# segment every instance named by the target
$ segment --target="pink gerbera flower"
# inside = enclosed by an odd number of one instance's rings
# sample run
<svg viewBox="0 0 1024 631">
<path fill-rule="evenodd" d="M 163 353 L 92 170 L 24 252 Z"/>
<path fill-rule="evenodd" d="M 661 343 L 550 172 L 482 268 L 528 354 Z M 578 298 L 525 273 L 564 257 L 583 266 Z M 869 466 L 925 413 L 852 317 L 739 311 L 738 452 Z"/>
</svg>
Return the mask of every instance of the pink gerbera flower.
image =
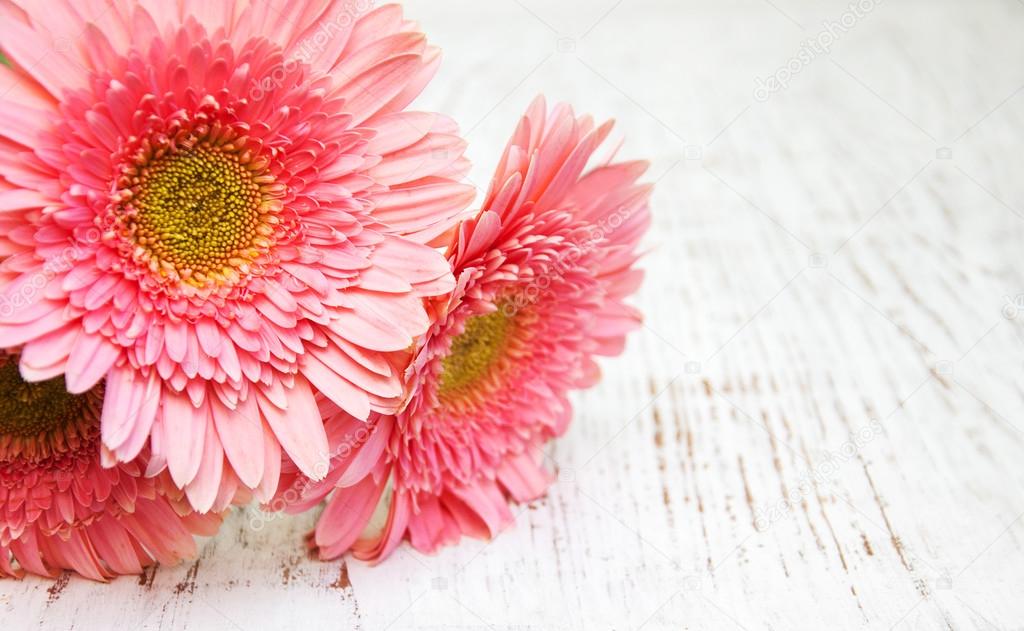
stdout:
<svg viewBox="0 0 1024 631">
<path fill-rule="evenodd" d="M 36 382 L 64 374 L 71 393 L 82 394 L 107 380 L 101 431 L 105 464 L 132 461 L 150 441 L 153 469 L 165 467 L 200 512 L 219 506 L 239 484 L 268 499 L 277 487 L 282 451 L 309 477 L 324 475 L 328 442 L 314 399 L 314 387 L 356 418 L 399 409 L 408 348 L 430 325 L 422 300 L 452 289 L 450 266 L 434 248 L 472 199 L 472 189 L 457 182 L 466 169 L 463 144 L 449 118 L 404 110 L 432 76 L 440 56 L 394 4 L 360 14 L 361 3 L 326 0 L 266 1 L 152 0 L 0 1 L 0 42 L 13 67 L 0 70 L 0 243 L 4 274 L 13 278 L 0 287 L 0 346 L 22 347 L 21 373 Z"/>
<path fill-rule="evenodd" d="M 611 131 L 611 123 L 596 127 L 589 117 L 576 118 L 568 106 L 560 105 L 548 116 L 544 100 L 537 100 L 525 115 L 503 156 L 479 217 L 462 224 L 447 253 L 457 278 L 457 287 L 438 308 L 438 320 L 423 340 L 410 370 L 413 392 L 407 408 L 396 416 L 377 415 L 367 424 L 324 400 L 323 407 L 335 457 L 328 477 L 317 484 L 298 479 L 283 500 L 299 511 L 334 492 L 315 529 L 314 542 L 323 558 L 334 558 L 351 549 L 359 559 L 383 559 L 406 536 L 415 548 L 429 552 L 466 534 L 482 537 L 493 536 L 512 520 L 507 498 L 523 503 L 544 494 L 551 478 L 541 461 L 540 447 L 565 431 L 571 416 L 568 391 L 593 385 L 600 375 L 593 356 L 618 354 L 623 349 L 625 334 L 639 325 L 641 316 L 622 301 L 638 287 L 643 273 L 634 268 L 639 240 L 649 224 L 648 203 L 650 187 L 636 184 L 647 164 L 602 162 L 585 173 L 595 151 Z"/>
<path fill-rule="evenodd" d="M 139 574 L 143 567 L 157 561 L 168 565 L 196 553 L 193 535 L 213 535 L 221 522 L 217 514 L 195 515 L 165 474 L 147 478 L 145 453 L 137 460 L 106 469 L 99 461 L 99 418 L 103 400 L 103 384 L 77 395 L 67 393 L 63 377 L 37 383 L 26 383 L 19 374 L 16 358 L 0 352 L 0 576 L 19 576 L 25 572 L 50 577 L 63 568 L 100 582 L 118 574 Z"/>
</svg>

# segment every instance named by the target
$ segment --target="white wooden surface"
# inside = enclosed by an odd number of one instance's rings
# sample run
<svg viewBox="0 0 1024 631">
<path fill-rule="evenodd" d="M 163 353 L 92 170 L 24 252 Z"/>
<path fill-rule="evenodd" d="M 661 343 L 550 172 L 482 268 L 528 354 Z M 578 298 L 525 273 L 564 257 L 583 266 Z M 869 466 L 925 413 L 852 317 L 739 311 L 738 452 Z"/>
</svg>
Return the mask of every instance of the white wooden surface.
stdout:
<svg viewBox="0 0 1024 631">
<path fill-rule="evenodd" d="M 579 396 L 575 429 L 550 451 L 561 472 L 549 499 L 522 508 L 515 526 L 490 543 L 472 541 L 432 558 L 402 549 L 384 566 L 314 562 L 300 542 L 313 518 L 274 520 L 254 530 L 251 515 L 234 515 L 196 562 L 102 585 L 64 576 L 55 584 L 34 580 L 0 582 L 0 628 L 211 628 L 576 630 L 581 629 L 1024 629 L 1024 298 L 1021 252 L 1024 220 L 1024 2 L 884 0 L 764 102 L 754 99 L 755 78 L 772 74 L 846 11 L 848 0 L 520 0 L 418 0 L 406 4 L 446 53 L 446 64 L 422 105 L 454 114 L 469 135 L 476 183 L 485 184 L 513 120 L 539 90 L 620 122 L 629 157 L 653 157 L 652 179 L 658 179 L 648 281 L 639 299 L 650 320 L 620 361 L 609 362 L 603 385 Z"/>
</svg>

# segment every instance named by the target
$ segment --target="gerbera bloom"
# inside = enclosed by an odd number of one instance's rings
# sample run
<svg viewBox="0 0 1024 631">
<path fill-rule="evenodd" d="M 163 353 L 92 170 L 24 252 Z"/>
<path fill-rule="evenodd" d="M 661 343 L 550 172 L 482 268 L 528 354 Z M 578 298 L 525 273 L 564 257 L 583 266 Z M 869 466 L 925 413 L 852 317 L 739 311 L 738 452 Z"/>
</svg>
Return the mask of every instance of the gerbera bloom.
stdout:
<svg viewBox="0 0 1024 631">
<path fill-rule="evenodd" d="M 355 417 L 398 410 L 403 394 L 402 375 L 413 340 L 430 326 L 422 299 L 448 292 L 453 284 L 449 265 L 435 248 L 472 199 L 472 189 L 457 182 L 466 169 L 462 142 L 449 118 L 404 110 L 436 71 L 439 54 L 393 4 L 360 14 L 361 3 L 321 0 L 274 2 L 187 0 L 0 0 L 0 45 L 13 67 L 0 69 L 0 251 L 9 280 L 0 290 L 0 346 L 24 347 L 20 372 L 31 381 L 65 375 L 69 391 L 79 395 L 107 380 L 101 430 L 105 464 L 132 461 L 149 441 L 155 469 L 165 467 L 200 512 L 217 506 L 237 480 L 266 500 L 276 489 L 283 451 L 306 475 L 323 476 L 328 443 L 312 392 L 315 387 Z"/>
<path fill-rule="evenodd" d="M 0 352 L 0 576 L 20 576 L 25 572 L 50 577 L 63 568 L 99 582 L 120 574 L 137 574 L 154 561 L 169 565 L 196 553 L 193 535 L 213 535 L 221 522 L 218 514 L 194 514 L 165 474 L 146 478 L 146 454 L 135 461 L 106 468 L 100 464 L 100 414 L 103 403 L 103 384 L 77 395 L 67 393 L 63 377 L 28 384 L 20 376 L 16 358 Z"/>
<path fill-rule="evenodd" d="M 638 242 L 649 224 L 648 202 L 650 187 L 636 183 L 648 166 L 641 162 L 610 163 L 610 158 L 587 170 L 594 153 L 611 131 L 611 122 L 596 128 L 590 117 L 578 118 L 563 104 L 548 114 L 544 100 L 538 99 L 523 118 L 501 160 L 479 216 L 462 224 L 447 253 L 457 278 L 457 287 L 438 307 L 437 321 L 422 341 L 410 370 L 412 393 L 408 406 L 400 414 L 374 416 L 368 425 L 325 401 L 322 406 L 335 455 L 329 476 L 317 483 L 296 479 L 284 500 L 300 511 L 333 492 L 313 536 L 323 558 L 333 558 L 351 549 L 357 557 L 374 561 L 387 556 L 404 537 L 423 552 L 457 541 L 462 533 L 482 537 L 493 536 L 513 519 L 507 501 L 525 502 L 543 495 L 552 477 L 542 461 L 541 447 L 565 431 L 571 416 L 568 392 L 593 385 L 600 375 L 594 357 L 621 353 L 626 333 L 640 325 L 640 315 L 622 301 L 638 287 L 643 274 L 635 268 Z"/>
</svg>

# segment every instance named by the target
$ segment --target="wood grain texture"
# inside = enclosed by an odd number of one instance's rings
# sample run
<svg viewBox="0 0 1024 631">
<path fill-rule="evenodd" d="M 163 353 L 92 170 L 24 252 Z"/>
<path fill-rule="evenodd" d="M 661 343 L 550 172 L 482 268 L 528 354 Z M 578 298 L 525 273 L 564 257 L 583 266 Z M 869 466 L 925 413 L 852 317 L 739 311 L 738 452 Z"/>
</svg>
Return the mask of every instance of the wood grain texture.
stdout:
<svg viewBox="0 0 1024 631">
<path fill-rule="evenodd" d="M 849 10 L 847 0 L 617 1 L 416 0 L 406 8 L 446 51 L 446 64 L 421 105 L 453 114 L 470 138 L 474 182 L 484 185 L 515 119 L 537 91 L 618 121 L 627 157 L 650 157 L 657 188 L 646 285 L 637 300 L 649 318 L 623 358 L 608 363 L 601 387 L 577 395 L 577 419 L 568 436 L 549 450 L 560 476 L 548 499 L 518 509 L 517 524 L 492 542 L 471 541 L 430 558 L 404 547 L 383 566 L 314 562 L 301 546 L 313 516 L 253 524 L 252 515 L 235 514 L 195 562 L 101 585 L 66 576 L 57 581 L 0 582 L 0 626 L 19 628 L 517 630 L 646 629 L 1024 629 L 1024 417 L 1024 277 L 1019 259 L 1024 227 L 1024 3 L 1016 1 L 939 2 L 888 0 L 876 4 L 765 101 L 754 98 L 755 81 L 773 74 Z"/>
</svg>

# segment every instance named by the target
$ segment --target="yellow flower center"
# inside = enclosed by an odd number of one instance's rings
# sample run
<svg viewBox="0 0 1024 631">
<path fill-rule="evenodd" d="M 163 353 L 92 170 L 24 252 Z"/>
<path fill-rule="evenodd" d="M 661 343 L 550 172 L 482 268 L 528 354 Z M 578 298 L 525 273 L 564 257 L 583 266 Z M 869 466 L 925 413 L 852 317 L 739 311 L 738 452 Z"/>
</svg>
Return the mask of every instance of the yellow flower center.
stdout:
<svg viewBox="0 0 1024 631">
<path fill-rule="evenodd" d="M 16 356 L 0 357 L 0 462 L 17 456 L 43 457 L 77 447 L 77 443 L 89 433 L 97 431 L 103 388 L 102 384 L 82 395 L 74 395 L 67 392 L 63 376 L 37 383 L 26 382 L 20 375 Z"/>
<path fill-rule="evenodd" d="M 442 371 L 438 392 L 439 398 L 444 402 L 448 402 L 476 385 L 492 373 L 495 365 L 502 355 L 510 335 L 513 320 L 499 304 L 498 310 L 493 313 L 471 317 L 467 320 L 464 332 L 457 336 L 452 342 L 450 353 L 442 361 Z"/>
<path fill-rule="evenodd" d="M 247 273 L 263 251 L 271 246 L 280 205 L 268 192 L 275 179 L 243 159 L 248 156 L 215 145 L 203 144 L 192 148 L 170 152 L 151 161 L 139 170 L 132 183 L 131 208 L 126 224 L 136 246 L 136 255 L 141 257 L 153 272 L 174 277 L 198 287 L 235 279 Z"/>
</svg>

